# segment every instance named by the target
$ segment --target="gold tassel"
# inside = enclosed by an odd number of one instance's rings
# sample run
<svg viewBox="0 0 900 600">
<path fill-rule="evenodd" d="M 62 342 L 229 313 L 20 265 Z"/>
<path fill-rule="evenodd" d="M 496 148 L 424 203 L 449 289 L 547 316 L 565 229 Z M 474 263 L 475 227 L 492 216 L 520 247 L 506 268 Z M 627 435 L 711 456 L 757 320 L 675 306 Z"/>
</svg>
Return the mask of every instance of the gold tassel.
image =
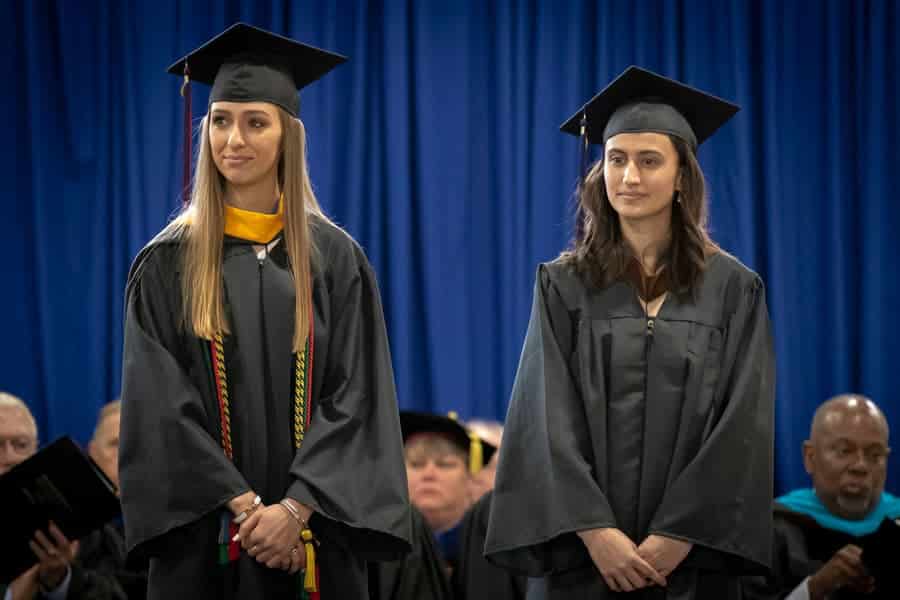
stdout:
<svg viewBox="0 0 900 600">
<path fill-rule="evenodd" d="M 307 592 L 317 592 L 315 548 L 314 547 L 314 539 L 311 530 L 307 528 L 302 530 L 300 536 L 305 548 L 306 558 L 304 588 Z"/>
<path fill-rule="evenodd" d="M 469 432 L 470 441 L 469 458 L 469 467 L 470 473 L 474 475 L 480 472 L 483 467 L 483 446 L 480 438 L 475 432 Z"/>
</svg>

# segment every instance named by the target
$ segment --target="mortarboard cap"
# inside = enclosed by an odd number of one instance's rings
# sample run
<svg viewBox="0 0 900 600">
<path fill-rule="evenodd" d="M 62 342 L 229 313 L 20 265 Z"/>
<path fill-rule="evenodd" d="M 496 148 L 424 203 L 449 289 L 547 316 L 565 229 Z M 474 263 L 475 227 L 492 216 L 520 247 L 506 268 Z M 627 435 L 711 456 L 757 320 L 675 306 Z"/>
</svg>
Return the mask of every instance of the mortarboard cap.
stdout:
<svg viewBox="0 0 900 600">
<path fill-rule="evenodd" d="M 244 23 L 237 23 L 177 61 L 168 68 L 168 72 L 179 76 L 186 75 L 190 80 L 212 85 L 208 102 L 225 101 L 245 102 L 260 101 L 275 104 L 296 117 L 299 112 L 298 90 L 315 81 L 348 59 L 344 57 Z"/>
<path fill-rule="evenodd" d="M 583 135 L 589 143 L 605 143 L 609 138 L 621 133 L 654 132 L 674 135 L 686 141 L 694 151 L 739 110 L 738 106 L 715 96 L 642 68 L 630 66 L 561 126 L 561 131 L 578 136 Z"/>
<path fill-rule="evenodd" d="M 420 434 L 437 434 L 445 437 L 464 452 L 469 457 L 469 471 L 474 474 L 480 471 L 490 460 L 498 447 L 482 439 L 476 434 L 465 427 L 458 419 L 456 413 L 452 412 L 445 416 L 434 414 L 409 411 L 400 411 L 401 428 L 404 444 L 413 437 Z"/>
</svg>

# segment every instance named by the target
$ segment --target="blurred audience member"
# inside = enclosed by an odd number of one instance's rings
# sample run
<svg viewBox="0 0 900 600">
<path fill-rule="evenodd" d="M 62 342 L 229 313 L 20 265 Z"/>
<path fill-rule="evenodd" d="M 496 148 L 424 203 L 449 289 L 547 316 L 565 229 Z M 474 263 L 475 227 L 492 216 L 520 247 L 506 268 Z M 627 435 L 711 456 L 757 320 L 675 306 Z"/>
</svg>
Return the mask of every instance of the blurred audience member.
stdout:
<svg viewBox="0 0 900 600">
<path fill-rule="evenodd" d="M 775 533 L 772 572 L 770 576 L 744 579 L 744 597 L 749 599 L 830 600 L 900 598 L 896 560 L 900 528 L 893 520 L 900 517 L 900 499 L 884 491 L 887 469 L 889 428 L 883 413 L 870 399 L 856 395 L 841 395 L 828 400 L 815 412 L 809 439 L 803 445 L 804 465 L 812 480 L 812 488 L 796 490 L 778 498 L 774 506 Z"/>
</svg>

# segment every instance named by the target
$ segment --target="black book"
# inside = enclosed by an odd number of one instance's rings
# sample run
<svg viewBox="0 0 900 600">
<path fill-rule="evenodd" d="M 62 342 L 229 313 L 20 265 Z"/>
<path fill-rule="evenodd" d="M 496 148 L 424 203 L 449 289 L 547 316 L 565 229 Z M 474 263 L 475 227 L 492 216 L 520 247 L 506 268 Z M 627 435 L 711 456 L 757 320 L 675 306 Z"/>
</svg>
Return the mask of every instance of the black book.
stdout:
<svg viewBox="0 0 900 600">
<path fill-rule="evenodd" d="M 8 583 L 36 563 L 38 559 L 28 546 L 38 529 L 47 533 L 49 521 L 53 521 L 69 540 L 76 540 L 101 527 L 120 513 L 120 504 L 113 484 L 93 461 L 68 437 L 63 437 L 50 444 L 28 459 L 0 477 L 0 514 L 3 518 L 2 529 L 3 542 L 0 546 L 0 583 Z"/>
</svg>

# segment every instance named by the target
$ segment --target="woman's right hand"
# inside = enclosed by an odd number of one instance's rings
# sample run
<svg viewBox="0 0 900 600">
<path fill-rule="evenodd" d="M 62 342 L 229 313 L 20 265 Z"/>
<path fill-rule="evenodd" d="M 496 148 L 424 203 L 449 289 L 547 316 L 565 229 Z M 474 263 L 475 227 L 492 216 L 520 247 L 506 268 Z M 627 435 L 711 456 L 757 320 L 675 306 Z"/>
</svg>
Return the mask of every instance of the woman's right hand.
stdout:
<svg viewBox="0 0 900 600">
<path fill-rule="evenodd" d="M 637 590 L 655 584 L 666 587 L 666 579 L 638 554 L 636 544 L 617 528 L 601 528 L 578 532 L 594 563 L 610 589 L 616 592 Z"/>
</svg>

